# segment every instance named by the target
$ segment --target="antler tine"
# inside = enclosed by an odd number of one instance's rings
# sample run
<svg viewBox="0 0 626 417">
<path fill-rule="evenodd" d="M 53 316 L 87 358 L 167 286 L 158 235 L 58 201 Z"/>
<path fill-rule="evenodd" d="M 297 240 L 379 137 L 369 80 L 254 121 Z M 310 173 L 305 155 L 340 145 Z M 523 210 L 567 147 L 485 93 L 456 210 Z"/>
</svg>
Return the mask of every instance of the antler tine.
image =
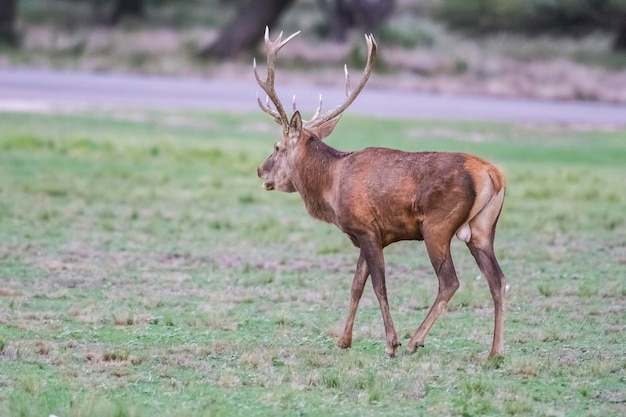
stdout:
<svg viewBox="0 0 626 417">
<path fill-rule="evenodd" d="M 311 128 L 316 127 L 337 117 L 348 107 L 350 106 L 365 86 L 371 74 L 377 55 L 377 44 L 372 34 L 366 35 L 365 36 L 368 52 L 366 65 L 361 78 L 354 91 L 350 92 L 350 81 L 346 65 L 344 69 L 346 80 L 346 99 L 343 104 L 321 115 L 317 112 L 310 121 L 305 122 L 305 128 Z"/>
<path fill-rule="evenodd" d="M 311 120 L 313 120 L 319 117 L 321 112 L 322 104 L 322 95 L 320 92 L 319 97 L 319 104 Z"/>
<path fill-rule="evenodd" d="M 268 99 L 272 101 L 277 110 L 274 110 L 269 107 L 269 100 L 265 106 L 258 97 L 258 103 L 261 109 L 266 113 L 272 116 L 276 122 L 286 128 L 289 124 L 289 120 L 277 94 L 274 86 L 276 58 L 280 49 L 301 32 L 299 31 L 293 34 L 286 39 L 282 40 L 283 31 L 279 34 L 275 41 L 271 41 L 269 34 L 269 27 L 266 27 L 264 38 L 267 57 L 267 76 L 264 82 L 257 71 L 256 59 L 253 60 L 253 64 L 254 74 L 257 82 L 267 95 Z"/>
<path fill-rule="evenodd" d="M 263 111 L 273 117 L 276 123 L 282 125 L 282 120 L 280 114 L 269 106 L 269 98 L 270 97 L 266 96 L 265 105 L 261 100 L 259 95 L 257 92 L 257 102 L 262 111 Z"/>
<path fill-rule="evenodd" d="M 282 125 L 283 123 L 283 119 L 278 111 L 272 109 L 269 105 L 269 95 L 266 95 L 265 105 L 261 100 L 259 95 L 257 91 L 257 102 L 261 110 L 273 117 L 276 123 Z M 253 63 L 254 71 L 257 80 L 263 89 L 265 90 L 256 69 L 256 59 L 253 59 Z"/>
<path fill-rule="evenodd" d="M 282 42 L 283 31 L 280 32 L 275 41 L 271 42 L 269 35 L 269 28 L 267 25 L 266 28 L 264 38 L 266 46 L 270 52 L 270 50 L 276 53 L 285 45 L 292 39 L 296 36 L 302 32 L 298 31 L 291 35 L 286 39 Z"/>
</svg>

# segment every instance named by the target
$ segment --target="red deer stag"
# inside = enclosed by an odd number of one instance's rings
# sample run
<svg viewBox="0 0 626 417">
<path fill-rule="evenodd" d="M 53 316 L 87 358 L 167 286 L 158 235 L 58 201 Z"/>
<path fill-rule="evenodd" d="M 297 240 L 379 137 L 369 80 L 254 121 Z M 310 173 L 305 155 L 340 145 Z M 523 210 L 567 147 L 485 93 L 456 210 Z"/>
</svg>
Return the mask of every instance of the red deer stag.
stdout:
<svg viewBox="0 0 626 417">
<path fill-rule="evenodd" d="M 459 286 L 450 251 L 451 241 L 454 235 L 466 243 L 488 283 L 495 307 L 495 325 L 490 357 L 501 356 L 504 350 L 503 336 L 505 277 L 496 259 L 493 246 L 496 226 L 501 210 L 505 193 L 505 178 L 499 169 L 483 159 L 463 153 L 423 152 L 406 152 L 385 148 L 368 148 L 354 152 L 342 152 L 331 147 L 322 140 L 332 132 L 343 112 L 357 97 L 367 82 L 376 58 L 377 45 L 372 35 L 366 35 L 368 57 L 364 72 L 356 88 L 351 93 L 346 69 L 347 96 L 343 105 L 321 114 L 321 104 L 310 121 L 304 121 L 297 110 L 289 120 L 274 88 L 276 59 L 278 51 L 299 32 L 282 41 L 282 33 L 272 42 L 266 28 L 267 74 L 265 81 L 258 74 L 255 60 L 254 75 L 267 96 L 265 104 L 259 99 L 259 106 L 283 128 L 282 136 L 274 146 L 274 151 L 257 170 L 265 189 L 299 193 L 312 217 L 335 225 L 348 236 L 360 252 L 351 289 L 351 301 L 345 329 L 336 346 L 342 348 L 351 347 L 354 318 L 367 278 L 371 275 L 372 285 L 381 309 L 386 337 L 386 354 L 393 357 L 400 343 L 390 314 L 386 290 L 383 248 L 394 242 L 404 240 L 423 240 L 439 282 L 438 295 L 426 316 L 409 341 L 408 351 L 412 352 L 423 345 L 429 331 Z"/>
</svg>

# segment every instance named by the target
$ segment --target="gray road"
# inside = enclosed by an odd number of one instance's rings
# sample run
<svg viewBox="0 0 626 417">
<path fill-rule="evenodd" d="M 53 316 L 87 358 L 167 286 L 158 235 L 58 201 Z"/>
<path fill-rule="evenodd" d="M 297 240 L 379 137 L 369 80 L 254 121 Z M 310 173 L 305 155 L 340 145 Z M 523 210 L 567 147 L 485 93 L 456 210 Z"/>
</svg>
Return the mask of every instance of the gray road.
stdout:
<svg viewBox="0 0 626 417">
<path fill-rule="evenodd" d="M 23 110 L 42 111 L 59 108 L 100 107 L 194 109 L 233 111 L 257 111 L 256 92 L 260 90 L 252 76 L 239 80 L 155 77 L 142 77 L 130 75 L 81 73 L 23 69 L 0 69 L 0 110 Z M 366 88 L 349 109 L 349 113 L 385 117 L 530 122 L 546 122 L 626 126 L 626 106 L 577 102 L 562 102 L 470 96 L 437 95 L 412 92 L 388 91 Z M 280 87 L 279 92 L 284 101 L 289 101 L 293 93 L 297 94 L 298 107 L 308 114 L 315 109 L 319 92 L 323 94 L 325 107 L 338 105 L 344 96 L 343 88 L 293 84 Z"/>
</svg>

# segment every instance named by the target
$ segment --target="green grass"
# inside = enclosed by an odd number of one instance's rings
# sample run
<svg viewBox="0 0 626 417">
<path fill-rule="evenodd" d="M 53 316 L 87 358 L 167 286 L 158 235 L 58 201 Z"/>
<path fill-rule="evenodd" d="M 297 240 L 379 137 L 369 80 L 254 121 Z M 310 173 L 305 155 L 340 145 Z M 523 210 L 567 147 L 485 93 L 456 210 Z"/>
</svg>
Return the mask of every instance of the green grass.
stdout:
<svg viewBox="0 0 626 417">
<path fill-rule="evenodd" d="M 261 114 L 247 117 L 220 114 L 168 113 L 37 115 L 3 113 L 0 121 L 0 416 L 109 416 L 450 415 L 620 416 L 625 412 L 626 234 L 626 143 L 622 132 L 494 124 L 377 120 L 346 116 L 328 143 L 345 150 L 381 145 L 411 150 L 456 150 L 474 153 L 497 163 L 507 173 L 509 189 L 495 245 L 508 281 L 505 360 L 488 363 L 493 312 L 487 287 L 463 244 L 454 242 L 453 253 L 461 281 L 461 288 L 417 355 L 385 359 L 382 323 L 376 300 L 368 285 L 357 317 L 353 348 L 344 352 L 333 347 L 347 313 L 352 272 L 358 253 L 335 227 L 310 220 L 297 195 L 263 192 L 254 168 L 269 154 L 278 129 Z M 437 283 L 421 243 L 409 242 L 393 245 L 386 250 L 390 304 L 400 337 L 405 345 L 436 295 Z"/>
</svg>

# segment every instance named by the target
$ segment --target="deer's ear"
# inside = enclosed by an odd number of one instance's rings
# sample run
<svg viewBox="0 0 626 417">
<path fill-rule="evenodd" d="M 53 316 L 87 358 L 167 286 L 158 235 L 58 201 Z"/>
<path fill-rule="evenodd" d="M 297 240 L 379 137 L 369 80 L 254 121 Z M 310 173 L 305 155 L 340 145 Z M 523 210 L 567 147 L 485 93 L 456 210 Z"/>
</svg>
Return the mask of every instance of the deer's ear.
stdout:
<svg viewBox="0 0 626 417">
<path fill-rule="evenodd" d="M 300 137 L 303 128 L 301 116 L 298 110 L 293 115 L 290 122 L 289 127 L 288 134 L 290 138 L 294 138 L 296 139 Z"/>
<path fill-rule="evenodd" d="M 342 116 L 340 115 L 322 124 L 314 129 L 314 132 L 318 138 L 322 140 L 330 135 L 333 131 Z"/>
</svg>

